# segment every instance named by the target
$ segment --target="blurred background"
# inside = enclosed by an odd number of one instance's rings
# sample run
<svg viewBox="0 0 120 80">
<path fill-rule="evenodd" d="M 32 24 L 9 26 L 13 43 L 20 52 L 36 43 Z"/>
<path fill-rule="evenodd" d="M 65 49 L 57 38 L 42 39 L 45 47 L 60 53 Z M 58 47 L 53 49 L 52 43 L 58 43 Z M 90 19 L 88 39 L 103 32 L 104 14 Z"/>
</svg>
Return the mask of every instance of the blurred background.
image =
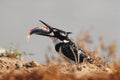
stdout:
<svg viewBox="0 0 120 80">
<path fill-rule="evenodd" d="M 105 40 L 106 45 L 107 44 L 113 41 L 117 43 L 117 51 L 119 54 L 120 50 L 120 35 L 119 37 L 120 31 L 119 32 L 120 26 L 120 1 L 118 0 L 0 0 L 0 49 L 2 52 L 6 48 L 8 48 L 12 46 L 17 47 L 19 50 L 34 54 L 35 55 L 22 57 L 28 60 L 35 60 L 41 63 L 44 63 L 45 59 L 44 55 L 47 53 L 49 55 L 48 49 L 48 45 L 53 47 L 53 54 L 57 54 L 54 50 L 54 45 L 52 42 L 52 40 L 46 37 L 40 36 L 32 36 L 29 42 L 26 38 L 29 30 L 30 29 L 38 25 L 42 25 L 38 20 L 40 19 L 52 26 L 66 31 L 70 31 L 74 33 L 70 36 L 74 39 L 77 39 L 75 38 L 80 36 L 78 35 L 81 30 L 86 30 L 91 33 L 92 38 L 94 41 L 94 45 L 98 45 L 98 37 L 103 36 Z"/>
</svg>

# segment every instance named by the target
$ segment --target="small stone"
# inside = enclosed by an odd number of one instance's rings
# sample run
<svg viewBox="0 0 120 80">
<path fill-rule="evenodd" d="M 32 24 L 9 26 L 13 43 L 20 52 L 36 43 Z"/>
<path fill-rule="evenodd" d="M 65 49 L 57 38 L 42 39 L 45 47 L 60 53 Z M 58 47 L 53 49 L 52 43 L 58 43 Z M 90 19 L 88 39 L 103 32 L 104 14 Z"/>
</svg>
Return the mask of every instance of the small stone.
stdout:
<svg viewBox="0 0 120 80">
<path fill-rule="evenodd" d="M 20 64 L 16 63 L 15 65 L 17 70 L 18 69 L 20 68 Z"/>
<path fill-rule="evenodd" d="M 9 69 L 9 66 L 6 66 L 6 69 Z"/>
<path fill-rule="evenodd" d="M 36 61 L 33 61 L 29 62 L 22 66 L 25 66 L 27 68 L 31 68 L 39 66 L 39 63 L 35 62 Z"/>
</svg>

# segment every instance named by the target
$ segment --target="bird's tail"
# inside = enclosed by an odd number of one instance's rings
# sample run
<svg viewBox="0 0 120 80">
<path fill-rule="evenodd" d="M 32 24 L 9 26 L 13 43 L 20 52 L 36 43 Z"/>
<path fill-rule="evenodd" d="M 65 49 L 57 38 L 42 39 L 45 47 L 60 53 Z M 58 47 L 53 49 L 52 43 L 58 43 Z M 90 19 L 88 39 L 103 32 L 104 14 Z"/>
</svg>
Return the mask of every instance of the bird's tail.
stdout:
<svg viewBox="0 0 120 80">
<path fill-rule="evenodd" d="M 85 58 L 89 63 L 93 64 L 91 63 L 93 63 L 93 59 L 86 54 L 83 50 L 79 50 L 78 55 L 79 53 L 79 60 L 81 64 Z"/>
<path fill-rule="evenodd" d="M 93 63 L 93 59 L 92 58 L 88 56 L 87 58 L 86 58 L 88 62 L 92 64 Z"/>
</svg>

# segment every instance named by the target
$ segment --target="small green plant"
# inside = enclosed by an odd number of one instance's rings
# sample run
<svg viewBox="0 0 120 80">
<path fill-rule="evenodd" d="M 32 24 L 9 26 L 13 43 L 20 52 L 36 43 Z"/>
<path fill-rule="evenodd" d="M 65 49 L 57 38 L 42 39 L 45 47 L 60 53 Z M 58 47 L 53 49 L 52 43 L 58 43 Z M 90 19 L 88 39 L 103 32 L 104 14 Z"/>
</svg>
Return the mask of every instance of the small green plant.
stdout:
<svg viewBox="0 0 120 80">
<path fill-rule="evenodd" d="M 5 48 L 5 52 L 0 53 L 0 57 L 8 57 L 21 59 L 22 56 L 25 55 L 23 56 L 30 55 L 34 55 L 31 53 L 27 53 L 23 51 L 19 51 L 21 50 L 14 48 L 16 49 L 10 48 L 6 49 Z"/>
<path fill-rule="evenodd" d="M 1 53 L 0 56 L 1 57 L 12 57 L 17 58 L 21 58 L 22 52 L 16 49 L 12 50 L 11 48 L 7 49 L 6 48 L 5 52 Z"/>
</svg>

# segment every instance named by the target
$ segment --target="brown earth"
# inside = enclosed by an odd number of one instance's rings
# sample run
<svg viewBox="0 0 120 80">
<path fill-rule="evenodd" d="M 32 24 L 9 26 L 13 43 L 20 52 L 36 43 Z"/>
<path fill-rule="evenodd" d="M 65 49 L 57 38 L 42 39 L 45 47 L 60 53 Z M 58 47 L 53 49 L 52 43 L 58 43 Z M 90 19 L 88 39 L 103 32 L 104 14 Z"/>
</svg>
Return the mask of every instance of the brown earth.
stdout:
<svg viewBox="0 0 120 80">
<path fill-rule="evenodd" d="M 87 63 L 86 61 L 82 64 L 77 65 L 75 64 L 71 64 L 67 62 L 58 62 L 48 63 L 43 65 L 38 63 L 34 61 L 28 62 L 27 61 L 15 58 L 4 57 L 0 57 L 0 80 L 119 80 L 120 78 L 120 66 L 116 64 L 112 65 L 114 64 L 104 63 L 105 64 L 101 63 L 97 64 L 95 62 L 92 64 Z"/>
</svg>

